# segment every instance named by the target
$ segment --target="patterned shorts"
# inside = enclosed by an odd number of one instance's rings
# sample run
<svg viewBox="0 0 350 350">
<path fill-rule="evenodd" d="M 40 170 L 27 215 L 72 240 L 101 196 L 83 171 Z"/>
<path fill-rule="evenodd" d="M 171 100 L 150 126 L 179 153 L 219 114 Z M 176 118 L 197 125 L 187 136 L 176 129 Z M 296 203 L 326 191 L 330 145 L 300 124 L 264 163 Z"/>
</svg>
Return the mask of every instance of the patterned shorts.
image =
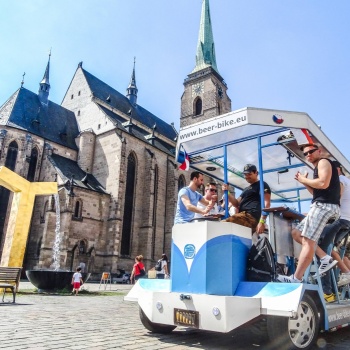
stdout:
<svg viewBox="0 0 350 350">
<path fill-rule="evenodd" d="M 298 224 L 297 229 L 302 232 L 302 236 L 317 242 L 324 228 L 329 220 L 333 219 L 337 220 L 340 215 L 340 209 L 339 205 L 319 202 L 315 202 L 311 204 L 310 210 L 307 216 Z"/>
</svg>

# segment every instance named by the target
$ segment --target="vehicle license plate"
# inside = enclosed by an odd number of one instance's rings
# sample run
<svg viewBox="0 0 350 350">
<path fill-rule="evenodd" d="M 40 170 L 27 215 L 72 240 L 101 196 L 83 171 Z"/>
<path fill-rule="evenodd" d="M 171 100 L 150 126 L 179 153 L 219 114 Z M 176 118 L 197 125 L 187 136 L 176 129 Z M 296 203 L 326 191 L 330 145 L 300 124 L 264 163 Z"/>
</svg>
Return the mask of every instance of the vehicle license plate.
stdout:
<svg viewBox="0 0 350 350">
<path fill-rule="evenodd" d="M 174 311 L 174 324 L 177 325 L 195 328 L 199 329 L 199 313 L 198 311 L 194 311 L 179 309 L 175 308 Z"/>
</svg>

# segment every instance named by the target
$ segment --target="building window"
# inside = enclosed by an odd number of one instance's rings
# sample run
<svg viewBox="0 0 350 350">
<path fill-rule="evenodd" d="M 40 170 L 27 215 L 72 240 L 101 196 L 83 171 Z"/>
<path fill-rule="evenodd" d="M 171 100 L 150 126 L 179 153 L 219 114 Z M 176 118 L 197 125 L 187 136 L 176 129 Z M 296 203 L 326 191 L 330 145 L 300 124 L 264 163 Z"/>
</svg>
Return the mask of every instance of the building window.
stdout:
<svg viewBox="0 0 350 350">
<path fill-rule="evenodd" d="M 33 182 L 35 178 L 35 175 L 38 158 L 38 152 L 37 148 L 33 148 L 31 152 L 30 161 L 27 175 L 27 179 L 28 181 Z"/>
<path fill-rule="evenodd" d="M 74 209 L 73 218 L 79 220 L 83 219 L 82 218 L 82 201 L 80 200 L 76 200 Z"/>
<path fill-rule="evenodd" d="M 178 193 L 184 186 L 185 188 L 186 184 L 185 177 L 182 175 L 180 175 L 178 179 Z"/>
<path fill-rule="evenodd" d="M 152 259 L 155 259 L 155 248 L 156 234 L 157 214 L 157 209 L 158 189 L 158 183 L 159 179 L 158 172 L 158 167 L 156 164 L 154 171 L 154 177 L 153 196 L 154 194 L 153 203 L 153 210 L 152 225 L 153 229 L 152 236 Z"/>
<path fill-rule="evenodd" d="M 78 92 L 78 96 L 80 96 L 81 92 L 79 90 Z"/>
<path fill-rule="evenodd" d="M 78 110 L 77 115 L 80 116 L 80 110 Z"/>
<path fill-rule="evenodd" d="M 86 249 L 87 245 L 85 241 L 83 240 L 82 239 L 79 243 L 79 254 L 84 254 L 86 253 Z"/>
<path fill-rule="evenodd" d="M 13 171 L 15 170 L 17 157 L 18 153 L 18 145 L 16 141 L 12 141 L 9 146 L 5 163 L 5 167 Z"/>
<path fill-rule="evenodd" d="M 98 124 L 98 129 L 102 128 L 101 127 L 101 124 Z"/>
<path fill-rule="evenodd" d="M 201 98 L 198 98 L 195 103 L 195 113 L 196 117 L 197 115 L 201 115 L 202 113 L 202 102 Z"/>
<path fill-rule="evenodd" d="M 133 209 L 136 184 L 136 159 L 133 153 L 128 156 L 127 165 L 126 185 L 125 194 L 125 203 L 124 208 L 123 223 L 121 245 L 121 255 L 128 256 L 130 255 L 131 245 L 132 224 L 133 220 Z"/>
<path fill-rule="evenodd" d="M 74 94 L 72 94 L 71 97 L 72 100 L 74 98 Z"/>
<path fill-rule="evenodd" d="M 10 191 L 4 187 L 0 186 L 0 244 L 2 241 L 3 231 L 4 227 L 7 210 L 9 201 L 10 193 Z M 17 157 L 18 153 L 18 146 L 17 142 L 13 141 L 9 145 L 8 149 L 5 162 L 5 167 L 13 171 L 15 170 Z M 1 256 L 1 251 L 0 254 Z"/>
</svg>

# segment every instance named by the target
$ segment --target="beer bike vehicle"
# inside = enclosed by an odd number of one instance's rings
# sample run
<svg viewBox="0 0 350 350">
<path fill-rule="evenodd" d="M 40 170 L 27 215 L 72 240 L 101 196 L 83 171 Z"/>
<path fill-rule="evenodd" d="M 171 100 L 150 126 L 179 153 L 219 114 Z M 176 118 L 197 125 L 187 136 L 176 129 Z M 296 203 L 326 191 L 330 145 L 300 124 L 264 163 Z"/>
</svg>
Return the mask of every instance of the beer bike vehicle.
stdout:
<svg viewBox="0 0 350 350">
<path fill-rule="evenodd" d="M 170 332 L 179 325 L 217 332 L 228 332 L 262 317 L 267 320 L 267 331 L 271 344 L 275 344 L 275 349 L 311 349 L 320 330 L 332 330 L 350 324 L 350 302 L 344 299 L 346 286 L 337 302 L 331 304 L 325 303 L 317 267 L 314 277 L 310 274 L 310 266 L 304 276 L 304 283 L 252 282 L 246 280 L 246 269 L 247 255 L 252 243 L 251 229 L 236 224 L 210 220 L 174 225 L 172 233 L 171 280 L 141 279 L 124 299 L 138 302 L 142 324 L 150 331 L 162 333 Z M 306 113 L 250 108 L 244 108 L 181 129 L 178 136 L 177 157 L 185 151 L 189 157 L 191 168 L 198 170 L 219 181 L 228 183 L 239 189 L 245 188 L 247 184 L 241 171 L 246 163 L 258 165 L 261 194 L 264 180 L 271 186 L 271 205 L 296 205 L 300 213 L 302 201 L 310 201 L 311 194 L 293 178 L 297 171 L 311 173 L 312 168 L 302 155 L 300 144 L 317 143 L 325 156 L 341 163 L 347 176 L 349 176 L 350 166 L 348 161 Z M 290 233 L 295 220 L 301 218 L 295 211 L 281 207 L 269 209 L 269 238 L 278 260 L 298 256 Z"/>
</svg>

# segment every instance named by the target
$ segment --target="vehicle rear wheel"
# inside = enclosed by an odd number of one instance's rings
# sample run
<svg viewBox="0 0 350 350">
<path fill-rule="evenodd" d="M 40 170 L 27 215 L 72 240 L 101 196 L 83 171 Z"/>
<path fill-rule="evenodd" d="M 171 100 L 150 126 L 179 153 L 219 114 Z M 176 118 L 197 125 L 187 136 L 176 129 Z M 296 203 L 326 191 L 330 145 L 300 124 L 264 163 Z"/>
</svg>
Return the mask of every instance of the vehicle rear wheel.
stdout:
<svg viewBox="0 0 350 350">
<path fill-rule="evenodd" d="M 304 350 L 311 349 L 316 340 L 318 335 L 320 322 L 318 312 L 315 303 L 309 295 L 305 294 L 298 307 L 297 313 L 296 317 L 290 318 L 285 317 L 273 316 L 268 317 L 267 322 L 267 329 L 272 349 L 283 349 L 287 350 L 304 349 Z"/>
<path fill-rule="evenodd" d="M 171 332 L 177 327 L 172 325 L 167 325 L 155 323 L 151 322 L 149 319 L 140 307 L 139 310 L 140 319 L 144 327 L 148 330 L 154 333 L 157 333 L 166 334 Z"/>
</svg>

